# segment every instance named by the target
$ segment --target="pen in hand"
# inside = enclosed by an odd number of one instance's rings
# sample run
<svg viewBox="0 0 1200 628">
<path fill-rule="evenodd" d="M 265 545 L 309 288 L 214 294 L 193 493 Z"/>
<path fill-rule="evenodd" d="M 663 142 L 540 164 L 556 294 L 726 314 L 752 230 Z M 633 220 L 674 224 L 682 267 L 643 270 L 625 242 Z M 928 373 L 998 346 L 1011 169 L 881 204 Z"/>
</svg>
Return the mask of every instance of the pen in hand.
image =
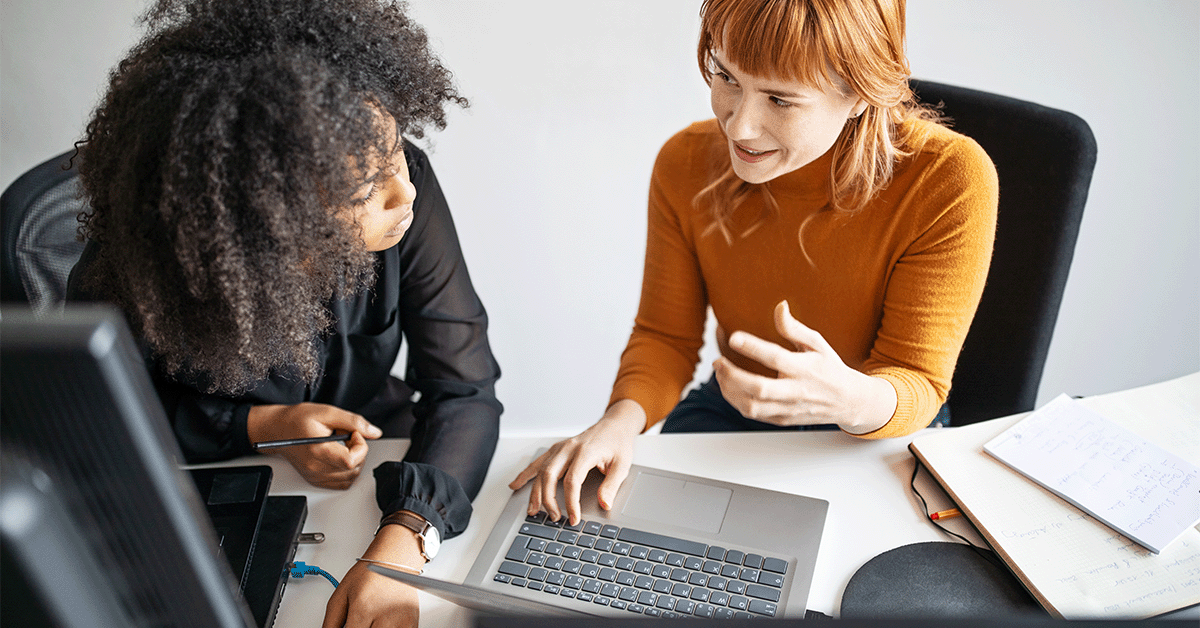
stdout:
<svg viewBox="0 0 1200 628">
<path fill-rule="evenodd" d="M 319 444 L 329 442 L 342 442 L 347 441 L 351 436 L 350 432 L 341 434 L 335 434 L 328 436 L 321 437 L 301 438 L 261 442 L 253 445 L 255 450 L 292 446 Z"/>
</svg>

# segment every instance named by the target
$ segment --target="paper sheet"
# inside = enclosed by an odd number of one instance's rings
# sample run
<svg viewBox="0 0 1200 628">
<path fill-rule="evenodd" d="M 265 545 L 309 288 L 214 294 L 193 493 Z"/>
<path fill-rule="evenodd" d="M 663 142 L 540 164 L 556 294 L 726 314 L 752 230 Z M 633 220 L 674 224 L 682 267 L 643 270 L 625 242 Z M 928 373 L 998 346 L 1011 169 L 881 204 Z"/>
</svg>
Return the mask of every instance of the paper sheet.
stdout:
<svg viewBox="0 0 1200 628">
<path fill-rule="evenodd" d="M 1200 467 L 1127 430 L 1065 395 L 1061 395 L 984 445 L 985 451 L 1032 480 L 1155 553 L 1159 553 L 1186 530 L 1200 522 Z"/>
</svg>

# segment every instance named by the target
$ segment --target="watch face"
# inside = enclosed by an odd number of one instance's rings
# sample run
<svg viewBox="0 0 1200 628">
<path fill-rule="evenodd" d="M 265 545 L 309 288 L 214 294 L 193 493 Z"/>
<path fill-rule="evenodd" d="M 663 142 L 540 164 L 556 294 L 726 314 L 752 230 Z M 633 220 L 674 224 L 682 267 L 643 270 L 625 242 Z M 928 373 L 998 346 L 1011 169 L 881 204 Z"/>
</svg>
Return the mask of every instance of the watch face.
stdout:
<svg viewBox="0 0 1200 628">
<path fill-rule="evenodd" d="M 429 525 L 423 535 L 423 551 L 426 556 L 427 560 L 432 560 L 436 555 L 440 547 L 440 535 L 436 527 Z"/>
</svg>

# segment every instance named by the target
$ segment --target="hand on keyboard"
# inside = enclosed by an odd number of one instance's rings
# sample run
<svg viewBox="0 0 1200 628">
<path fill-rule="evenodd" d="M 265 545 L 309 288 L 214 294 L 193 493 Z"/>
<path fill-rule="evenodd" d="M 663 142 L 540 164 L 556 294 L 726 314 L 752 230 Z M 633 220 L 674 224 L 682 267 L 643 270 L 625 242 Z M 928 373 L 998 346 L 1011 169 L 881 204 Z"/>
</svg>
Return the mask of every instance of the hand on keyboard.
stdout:
<svg viewBox="0 0 1200 628">
<path fill-rule="evenodd" d="M 577 436 L 559 442 L 535 460 L 510 483 L 509 488 L 516 490 L 533 480 L 528 512 L 532 516 L 544 510 L 555 521 L 563 516 L 556 494 L 559 481 L 563 482 L 563 494 L 566 505 L 566 516 L 573 525 L 581 519 L 580 488 L 591 469 L 596 468 L 606 475 L 596 494 L 600 507 L 609 510 L 618 490 L 628 473 L 631 464 L 633 438 L 645 428 L 645 413 L 639 404 L 630 400 L 621 400 L 611 406 L 598 422 Z"/>
</svg>

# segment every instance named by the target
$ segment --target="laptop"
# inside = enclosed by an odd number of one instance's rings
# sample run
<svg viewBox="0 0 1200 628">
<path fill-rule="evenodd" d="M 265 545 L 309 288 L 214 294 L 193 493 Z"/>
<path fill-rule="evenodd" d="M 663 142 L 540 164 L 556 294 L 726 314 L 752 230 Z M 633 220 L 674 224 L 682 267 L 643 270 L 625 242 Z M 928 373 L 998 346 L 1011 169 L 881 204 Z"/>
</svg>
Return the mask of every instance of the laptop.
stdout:
<svg viewBox="0 0 1200 628">
<path fill-rule="evenodd" d="M 302 496 L 268 496 L 273 470 L 267 465 L 247 466 L 192 469 L 190 473 L 217 534 L 218 552 L 229 565 L 239 584 L 239 590 L 246 601 L 259 628 L 267 628 L 272 625 L 288 576 L 288 566 L 292 560 L 307 511 L 306 499 Z"/>
<path fill-rule="evenodd" d="M 545 616 L 548 606 L 564 613 L 610 617 L 648 617 L 749 618 L 803 617 L 828 508 L 828 501 L 633 465 L 609 512 L 601 510 L 594 499 L 583 499 L 581 521 L 576 525 L 547 520 L 546 515 L 526 516 L 530 485 L 512 494 L 462 586 L 375 567 L 370 568 L 465 606 L 485 610 L 515 612 Z M 603 476 L 594 470 L 583 485 L 582 495 L 594 495 Z M 492 608 L 491 600 L 500 599 L 500 608 Z"/>
</svg>

